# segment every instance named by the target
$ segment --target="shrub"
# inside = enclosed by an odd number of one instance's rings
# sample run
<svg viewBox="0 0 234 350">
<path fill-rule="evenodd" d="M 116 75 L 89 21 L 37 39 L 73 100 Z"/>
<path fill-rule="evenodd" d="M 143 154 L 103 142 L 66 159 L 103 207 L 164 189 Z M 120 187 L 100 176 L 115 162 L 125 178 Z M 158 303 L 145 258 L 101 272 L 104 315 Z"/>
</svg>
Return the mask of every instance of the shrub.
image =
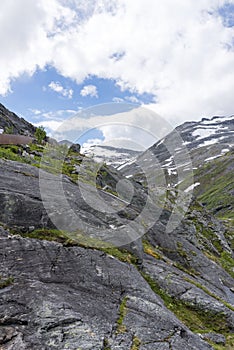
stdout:
<svg viewBox="0 0 234 350">
<path fill-rule="evenodd" d="M 35 135 L 36 138 L 39 144 L 40 144 L 45 140 L 46 136 L 46 131 L 45 131 L 43 126 L 39 126 L 36 130 Z"/>
</svg>

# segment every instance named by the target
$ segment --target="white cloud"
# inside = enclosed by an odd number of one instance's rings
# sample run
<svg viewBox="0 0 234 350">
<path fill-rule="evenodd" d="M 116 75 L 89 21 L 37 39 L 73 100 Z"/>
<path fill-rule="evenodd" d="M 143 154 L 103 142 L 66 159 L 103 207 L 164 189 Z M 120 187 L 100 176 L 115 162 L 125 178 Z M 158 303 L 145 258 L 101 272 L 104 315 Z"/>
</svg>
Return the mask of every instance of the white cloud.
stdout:
<svg viewBox="0 0 234 350">
<path fill-rule="evenodd" d="M 36 114 L 36 116 L 41 114 L 42 112 L 40 110 L 36 109 L 29 109 L 29 111 L 33 113 L 35 116 Z"/>
<path fill-rule="evenodd" d="M 108 105 L 108 110 L 113 112 L 109 114 L 106 114 L 107 106 L 106 104 L 91 108 L 80 112 L 68 119 L 67 119 L 56 128 L 52 128 L 52 127 L 57 125 L 51 123 L 51 128 L 54 131 L 53 137 L 60 139 L 64 138 L 72 141 L 76 140 L 85 135 L 92 135 L 92 131 L 97 130 L 101 131 L 105 143 L 116 146 L 116 142 L 118 141 L 120 146 L 132 144 L 132 149 L 146 149 L 160 139 L 170 132 L 174 128 L 168 122 L 147 108 L 139 107 L 123 112 L 118 112 L 118 104 L 113 103 Z M 48 127 L 50 122 L 46 122 L 42 125 Z"/>
<path fill-rule="evenodd" d="M 62 124 L 63 123 L 55 120 L 50 120 L 52 121 L 41 121 L 37 123 L 33 124 L 38 127 L 38 126 L 42 126 L 49 129 L 51 131 L 56 131 Z"/>
<path fill-rule="evenodd" d="M 56 68 L 59 73 L 80 83 L 86 78 L 92 76 L 116 80 L 121 89 L 128 89 L 133 93 L 149 93 L 154 95 L 157 102 L 150 107 L 175 123 L 205 115 L 210 116 L 216 114 L 233 114 L 234 69 L 233 28 L 225 27 L 222 20 L 217 14 L 217 8 L 228 2 L 233 4 L 234 0 L 208 0 L 192 1 L 184 0 L 176 1 L 166 0 L 162 1 L 148 0 L 70 0 L 66 1 L 58 0 L 40 0 L 36 1 L 26 0 L 1 0 L 0 29 L 1 54 L 0 59 L 0 94 L 5 94 L 10 91 L 10 82 L 25 72 L 31 76 L 37 68 L 45 68 L 48 64 Z"/>
<path fill-rule="evenodd" d="M 89 96 L 98 98 L 98 94 L 97 87 L 94 85 L 86 85 L 86 87 L 85 85 L 81 91 L 80 90 L 80 95 L 84 97 Z"/>
<path fill-rule="evenodd" d="M 51 81 L 49 85 L 48 86 L 50 89 L 60 94 L 64 97 L 66 97 L 70 99 L 72 98 L 73 94 L 73 90 L 71 89 L 67 89 L 62 86 L 60 82 L 57 82 Z"/>
<path fill-rule="evenodd" d="M 124 99 L 117 97 L 115 97 L 111 100 L 116 103 L 120 103 L 124 102 Z"/>
<path fill-rule="evenodd" d="M 19 77 L 24 74 L 32 75 L 36 69 L 44 68 L 51 60 L 53 55 L 53 43 L 55 36 L 61 32 L 61 23 L 68 28 L 73 23 L 75 15 L 74 11 L 61 5 L 57 0 L 52 0 L 48 1 L 44 0 L 33 1 L 29 0 L 19 0 L 16 2 L 13 0 L 1 0 L 0 25 L 0 41 L 1 45 L 0 66 L 0 94 L 4 95 L 11 91 L 10 82 L 14 79 Z"/>
<path fill-rule="evenodd" d="M 139 104 L 140 102 L 140 100 L 135 96 L 127 96 L 125 99 L 130 102 L 133 103 Z"/>
</svg>

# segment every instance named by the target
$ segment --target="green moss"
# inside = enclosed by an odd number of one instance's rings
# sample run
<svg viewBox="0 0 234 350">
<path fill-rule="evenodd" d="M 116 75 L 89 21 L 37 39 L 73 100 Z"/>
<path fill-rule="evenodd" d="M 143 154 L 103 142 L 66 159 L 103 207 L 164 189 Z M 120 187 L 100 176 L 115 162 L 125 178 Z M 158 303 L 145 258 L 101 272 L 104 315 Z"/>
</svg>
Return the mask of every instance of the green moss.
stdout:
<svg viewBox="0 0 234 350">
<path fill-rule="evenodd" d="M 13 277 L 9 277 L 5 279 L 0 276 L 0 289 L 6 288 L 7 287 L 13 284 L 14 283 L 14 279 Z"/>
<path fill-rule="evenodd" d="M 177 251 L 181 257 L 187 260 L 189 260 L 189 256 L 187 252 L 183 249 L 183 246 L 181 242 L 177 242 Z"/>
<path fill-rule="evenodd" d="M 222 313 L 217 313 L 207 312 L 203 310 L 197 308 L 193 305 L 176 299 L 167 294 L 164 290 L 162 290 L 159 286 L 148 274 L 142 273 L 143 276 L 150 286 L 153 291 L 162 298 L 164 302 L 168 309 L 172 311 L 184 324 L 194 332 L 211 332 L 224 333 L 230 331 L 227 323 L 226 316 Z"/>
<path fill-rule="evenodd" d="M 85 234 L 78 230 L 73 232 L 63 231 L 58 230 L 54 229 L 37 229 L 33 231 L 25 233 L 20 233 L 24 237 L 32 238 L 42 240 L 55 241 L 62 244 L 66 246 L 79 246 L 84 248 L 88 248 L 95 249 L 105 252 L 105 253 L 114 257 L 123 262 L 132 264 L 137 265 L 138 260 L 136 256 L 135 256 L 125 249 L 120 249 L 103 241 L 96 238 L 91 237 Z M 18 231 L 11 230 L 12 233 L 19 233 Z"/>
<path fill-rule="evenodd" d="M 207 339 L 207 342 L 211 345 L 212 345 L 215 350 L 233 350 L 234 348 L 234 334 L 227 333 L 225 334 L 226 333 L 222 334 L 225 336 L 226 340 L 226 344 L 224 345 L 216 344 L 211 341 Z"/>
<path fill-rule="evenodd" d="M 61 243 L 65 245 L 77 245 L 77 242 L 70 238 L 70 236 L 68 232 L 58 230 L 54 229 L 37 229 L 31 232 L 20 234 L 24 237 L 32 238 L 42 240 L 55 241 L 59 243 Z"/>
<path fill-rule="evenodd" d="M 174 262 L 173 265 L 174 266 L 180 270 L 186 273 L 187 274 L 191 275 L 191 276 L 195 277 L 200 275 L 200 273 L 198 272 L 193 268 L 189 266 L 190 267 L 185 268 L 184 266 L 177 262 Z"/>
<path fill-rule="evenodd" d="M 234 278 L 234 260 L 231 255 L 231 254 L 225 251 L 223 251 L 219 260 L 220 263 L 223 268 Z"/>
<path fill-rule="evenodd" d="M 127 313 L 127 306 L 126 306 L 128 298 L 126 297 L 124 297 L 120 305 L 119 312 L 119 317 L 117 321 L 117 329 L 116 333 L 123 333 L 127 331 L 126 327 L 123 322 L 125 317 Z"/>
<path fill-rule="evenodd" d="M 215 294 L 209 291 L 206 287 L 199 283 L 189 278 L 185 277 L 184 276 L 184 280 L 190 283 L 191 283 L 205 292 L 205 293 L 214 298 L 220 302 L 233 311 L 234 311 L 234 307 L 230 304 L 228 303 L 224 300 Z"/>
</svg>

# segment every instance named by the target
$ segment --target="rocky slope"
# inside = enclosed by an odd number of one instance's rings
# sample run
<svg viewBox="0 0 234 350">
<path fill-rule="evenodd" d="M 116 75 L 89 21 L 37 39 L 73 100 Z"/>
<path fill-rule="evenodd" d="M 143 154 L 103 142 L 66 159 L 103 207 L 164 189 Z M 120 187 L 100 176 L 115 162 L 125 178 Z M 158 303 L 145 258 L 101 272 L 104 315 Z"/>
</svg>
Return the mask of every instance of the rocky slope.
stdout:
<svg viewBox="0 0 234 350">
<path fill-rule="evenodd" d="M 17 134 L 25 135 L 29 136 L 33 136 L 36 130 L 36 127 L 35 127 L 31 124 L 22 118 L 19 117 L 14 113 L 5 108 L 1 103 L 0 105 L 0 127 L 4 132 L 7 127 L 8 131 L 10 129 L 12 133 Z"/>
<path fill-rule="evenodd" d="M 140 165 L 124 167 L 122 174 L 116 170 L 99 166 L 77 152 L 70 152 L 63 146 L 43 147 L 35 145 L 26 149 L 13 146 L 0 149 L 0 225 L 0 348 L 4 350 L 39 349 L 151 350 L 188 349 L 232 349 L 234 345 L 234 269 L 232 245 L 232 224 L 231 220 L 222 221 L 214 216 L 207 200 L 208 196 L 205 182 L 207 171 L 198 165 L 197 181 L 203 182 L 202 191 L 196 194 L 203 204 L 193 198 L 186 213 L 172 230 L 167 229 L 171 219 L 176 197 L 182 189 L 171 186 L 179 181 L 170 173 L 165 184 L 166 196 L 158 198 L 155 192 L 149 197 L 150 186 L 145 186 L 145 175 L 138 171 L 129 173 Z M 231 150 L 220 157 L 209 161 L 212 173 L 216 170 L 213 187 L 218 179 L 225 179 L 233 165 Z M 153 151 L 162 162 L 169 158 L 163 143 L 152 146 Z M 223 161 L 226 166 L 220 174 L 216 161 Z M 183 187 L 189 186 L 185 171 Z M 192 157 L 198 147 L 194 146 L 191 150 Z M 126 179 L 124 175 L 133 175 Z M 228 193 L 232 193 L 231 184 Z"/>
</svg>

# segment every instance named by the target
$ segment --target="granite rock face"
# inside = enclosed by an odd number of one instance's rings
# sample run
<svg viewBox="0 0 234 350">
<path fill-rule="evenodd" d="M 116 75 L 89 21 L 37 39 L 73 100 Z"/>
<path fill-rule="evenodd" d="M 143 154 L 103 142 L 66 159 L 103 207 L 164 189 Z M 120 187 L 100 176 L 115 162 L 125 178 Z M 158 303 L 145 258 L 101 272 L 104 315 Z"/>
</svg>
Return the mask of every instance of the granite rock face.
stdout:
<svg viewBox="0 0 234 350">
<path fill-rule="evenodd" d="M 1 228 L 0 251 L 1 262 L 0 271 L 3 280 L 11 277 L 12 281 L 8 286 L 0 289 L 0 342 L 2 350 L 45 349 L 93 350 L 112 349 L 131 350 L 136 339 L 140 350 L 155 349 L 181 349 L 181 346 L 187 349 L 209 350 L 211 346 L 187 329 L 163 304 L 162 300 L 153 292 L 137 270 L 131 265 L 123 263 L 114 258 L 99 251 L 74 247 L 66 248 L 59 244 L 51 242 L 32 240 L 10 235 Z"/>
</svg>

